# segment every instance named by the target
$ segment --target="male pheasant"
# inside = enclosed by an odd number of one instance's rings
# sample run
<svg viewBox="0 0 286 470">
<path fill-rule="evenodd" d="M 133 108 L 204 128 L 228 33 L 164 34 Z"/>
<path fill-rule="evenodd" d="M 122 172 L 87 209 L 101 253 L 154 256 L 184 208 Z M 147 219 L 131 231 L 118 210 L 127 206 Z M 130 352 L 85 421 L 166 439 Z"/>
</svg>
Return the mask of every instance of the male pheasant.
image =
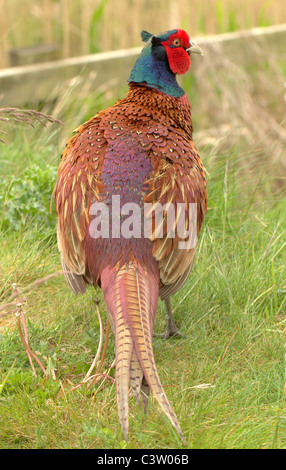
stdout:
<svg viewBox="0 0 286 470">
<path fill-rule="evenodd" d="M 167 309 L 167 337 L 178 332 L 172 316 L 170 296 L 179 290 L 186 281 L 193 266 L 196 247 L 194 241 L 199 232 L 207 210 L 207 195 L 205 174 L 200 157 L 192 139 L 191 107 L 183 90 L 176 81 L 176 74 L 185 74 L 190 66 L 190 53 L 202 53 L 201 49 L 191 41 L 185 30 L 176 29 L 154 35 L 142 30 L 141 36 L 145 45 L 131 72 L 127 96 L 113 106 L 97 114 L 77 129 L 63 151 L 54 192 L 57 217 L 58 244 L 67 283 L 76 295 L 85 292 L 87 283 L 101 287 L 115 338 L 116 366 L 116 391 L 119 417 L 124 435 L 128 440 L 128 393 L 130 385 L 138 402 L 146 409 L 150 390 L 181 437 L 182 431 L 161 384 L 155 363 L 152 345 L 153 326 L 159 296 L 165 300 Z M 188 208 L 196 206 L 195 217 Z"/>
</svg>

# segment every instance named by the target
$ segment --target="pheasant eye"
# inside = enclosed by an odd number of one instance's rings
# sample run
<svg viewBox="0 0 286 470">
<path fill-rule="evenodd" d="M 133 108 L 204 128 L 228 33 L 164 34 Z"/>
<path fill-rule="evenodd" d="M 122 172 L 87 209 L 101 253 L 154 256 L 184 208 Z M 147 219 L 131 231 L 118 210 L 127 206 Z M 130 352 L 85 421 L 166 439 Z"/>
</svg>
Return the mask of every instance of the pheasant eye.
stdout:
<svg viewBox="0 0 286 470">
<path fill-rule="evenodd" d="M 181 43 L 180 39 L 176 38 L 177 39 L 174 39 L 172 44 L 175 46 L 180 46 L 181 44 Z"/>
</svg>

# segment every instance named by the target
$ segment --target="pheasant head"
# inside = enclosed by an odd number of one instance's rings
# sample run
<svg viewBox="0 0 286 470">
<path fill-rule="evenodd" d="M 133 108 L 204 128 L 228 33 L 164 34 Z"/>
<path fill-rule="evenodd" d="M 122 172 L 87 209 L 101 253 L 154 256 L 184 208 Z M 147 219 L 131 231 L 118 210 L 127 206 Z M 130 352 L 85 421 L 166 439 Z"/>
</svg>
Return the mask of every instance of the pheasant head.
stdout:
<svg viewBox="0 0 286 470">
<path fill-rule="evenodd" d="M 143 30 L 141 34 L 142 39 L 146 44 L 142 51 L 133 68 L 128 82 L 144 83 L 151 87 L 156 88 L 172 96 L 177 97 L 183 96 L 184 91 L 178 84 L 176 80 L 176 74 L 180 75 L 187 72 L 191 64 L 190 53 L 197 53 L 203 55 L 202 49 L 190 39 L 188 35 L 184 30 L 177 29 L 172 30 L 154 35 Z"/>
</svg>

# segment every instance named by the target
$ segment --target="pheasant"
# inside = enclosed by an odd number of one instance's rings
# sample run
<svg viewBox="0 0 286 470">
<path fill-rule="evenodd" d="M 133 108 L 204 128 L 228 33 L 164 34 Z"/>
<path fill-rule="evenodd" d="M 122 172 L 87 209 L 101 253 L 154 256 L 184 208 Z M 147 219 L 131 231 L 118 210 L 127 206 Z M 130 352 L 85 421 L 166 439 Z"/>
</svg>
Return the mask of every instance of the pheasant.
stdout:
<svg viewBox="0 0 286 470">
<path fill-rule="evenodd" d="M 150 389 L 163 411 L 182 438 L 182 430 L 160 382 L 152 347 L 153 327 L 159 295 L 166 303 L 167 337 L 178 333 L 172 314 L 170 297 L 184 285 L 192 269 L 196 248 L 195 240 L 199 232 L 206 214 L 207 206 L 206 177 L 200 157 L 192 139 L 193 131 L 190 106 L 187 96 L 176 80 L 176 76 L 187 72 L 190 66 L 190 53 L 203 53 L 183 29 L 174 29 L 154 35 L 142 30 L 141 38 L 146 43 L 131 72 L 127 95 L 77 128 L 62 154 L 54 194 L 57 218 L 57 236 L 62 265 L 67 283 L 76 295 L 84 293 L 88 284 L 99 286 L 102 290 L 115 340 L 117 409 L 124 437 L 128 441 L 128 397 L 130 385 L 137 400 L 146 412 Z M 195 207 L 195 214 L 188 208 Z"/>
</svg>

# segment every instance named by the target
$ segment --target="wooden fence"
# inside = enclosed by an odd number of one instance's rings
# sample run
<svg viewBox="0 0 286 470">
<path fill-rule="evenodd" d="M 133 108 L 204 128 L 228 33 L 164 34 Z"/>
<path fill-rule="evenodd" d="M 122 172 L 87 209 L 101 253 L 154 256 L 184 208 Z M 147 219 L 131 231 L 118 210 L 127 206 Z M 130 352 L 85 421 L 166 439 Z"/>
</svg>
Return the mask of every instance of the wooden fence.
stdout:
<svg viewBox="0 0 286 470">
<path fill-rule="evenodd" d="M 93 81 L 92 85 L 93 89 L 111 80 L 113 84 L 120 83 L 125 83 L 128 78 L 131 68 L 142 48 L 134 48 L 132 49 L 115 51 L 60 60 L 28 66 L 16 67 L 0 70 L 0 106 L 22 106 L 27 103 L 34 104 L 59 97 L 70 85 L 76 77 L 81 76 Z M 286 24 L 283 25 L 253 29 L 245 31 L 199 38 L 195 38 L 198 44 L 204 49 L 205 55 L 214 53 L 215 47 L 220 46 L 224 54 L 237 58 L 237 63 L 244 65 L 252 63 L 253 59 L 252 53 L 253 49 L 249 44 L 267 45 L 267 51 L 274 50 L 286 63 Z M 191 60 L 195 61 L 199 59 L 194 56 Z"/>
<path fill-rule="evenodd" d="M 191 36 L 218 34 L 253 27 L 262 27 L 286 22 L 286 0 L 150 0 L 0 0 L 0 68 L 9 67 L 13 62 L 11 55 L 11 48 L 17 49 L 30 46 L 53 45 L 58 47 L 59 58 L 73 57 L 98 52 L 123 49 L 138 46 L 140 42 L 139 32 L 144 29 L 156 32 L 179 27 L 187 30 Z"/>
</svg>

